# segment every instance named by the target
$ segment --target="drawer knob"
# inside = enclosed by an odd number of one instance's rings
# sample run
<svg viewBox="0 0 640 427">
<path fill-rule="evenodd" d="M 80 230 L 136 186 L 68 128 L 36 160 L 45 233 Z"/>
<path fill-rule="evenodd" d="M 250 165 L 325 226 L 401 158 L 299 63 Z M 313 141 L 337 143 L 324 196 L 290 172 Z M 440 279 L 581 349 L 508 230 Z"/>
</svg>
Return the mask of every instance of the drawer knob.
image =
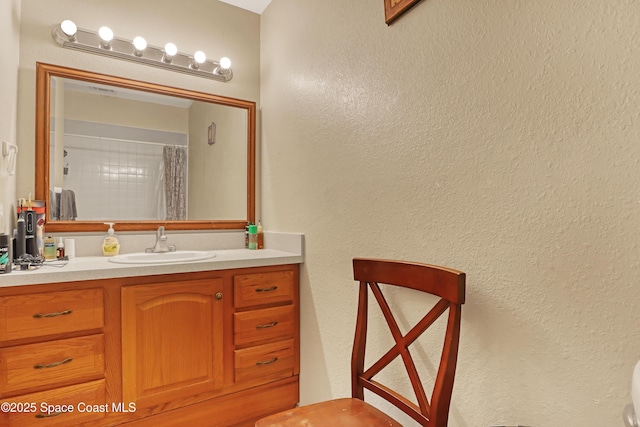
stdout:
<svg viewBox="0 0 640 427">
<path fill-rule="evenodd" d="M 256 329 L 264 329 L 273 327 L 277 325 L 279 323 L 276 321 L 274 321 L 266 324 L 262 324 L 256 325 Z"/>
<path fill-rule="evenodd" d="M 50 313 L 44 314 L 40 314 L 38 313 L 33 315 L 33 318 L 48 318 L 57 317 L 65 315 L 68 315 L 72 313 L 72 310 L 63 310 L 65 311 Z"/>
<path fill-rule="evenodd" d="M 43 369 L 56 367 L 65 364 L 69 363 L 74 359 L 70 358 L 66 358 L 60 361 L 48 364 L 37 364 L 32 367 L 35 369 Z"/>
<path fill-rule="evenodd" d="M 256 365 L 260 366 L 264 365 L 268 365 L 273 363 L 277 361 L 278 359 L 278 357 L 275 357 L 266 361 L 260 361 L 256 362 Z"/>
<path fill-rule="evenodd" d="M 223 296 L 222 292 L 219 292 L 215 294 L 215 296 L 216 300 L 220 300 L 224 297 Z"/>
<path fill-rule="evenodd" d="M 274 291 L 278 289 L 278 286 L 270 286 L 272 287 L 264 288 L 257 288 L 256 287 L 255 292 L 261 293 L 259 292 L 267 292 Z"/>
</svg>

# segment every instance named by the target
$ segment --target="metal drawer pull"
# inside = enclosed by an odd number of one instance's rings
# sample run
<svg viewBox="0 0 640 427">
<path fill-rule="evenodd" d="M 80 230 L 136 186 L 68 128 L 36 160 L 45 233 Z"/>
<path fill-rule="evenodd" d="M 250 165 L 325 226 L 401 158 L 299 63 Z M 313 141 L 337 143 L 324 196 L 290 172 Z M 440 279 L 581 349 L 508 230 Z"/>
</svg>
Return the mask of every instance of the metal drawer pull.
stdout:
<svg viewBox="0 0 640 427">
<path fill-rule="evenodd" d="M 275 357 L 271 359 L 266 361 L 260 361 L 256 362 L 256 365 L 260 366 L 263 365 L 268 365 L 273 363 L 277 361 L 278 359 L 278 357 Z"/>
<path fill-rule="evenodd" d="M 66 315 L 72 314 L 72 310 L 63 310 L 65 311 L 51 313 L 43 314 L 35 314 L 34 313 L 33 318 L 49 318 L 61 316 Z"/>
<path fill-rule="evenodd" d="M 61 361 L 56 362 L 48 364 L 37 364 L 33 366 L 34 369 L 53 368 L 64 364 L 69 363 L 74 359 L 70 358 L 66 358 Z"/>
<path fill-rule="evenodd" d="M 273 327 L 277 325 L 278 323 L 277 321 L 273 321 L 273 322 L 265 324 L 262 324 L 256 325 L 256 329 L 264 329 Z"/>
<path fill-rule="evenodd" d="M 45 414 L 39 413 L 35 415 L 35 418 L 48 418 L 60 415 L 66 412 L 62 411 L 56 411 L 58 412 L 54 412 L 47 414 Z"/>
<path fill-rule="evenodd" d="M 278 286 L 271 286 L 273 287 L 265 288 L 257 288 L 256 287 L 255 292 L 267 292 L 274 291 L 278 289 Z"/>
</svg>

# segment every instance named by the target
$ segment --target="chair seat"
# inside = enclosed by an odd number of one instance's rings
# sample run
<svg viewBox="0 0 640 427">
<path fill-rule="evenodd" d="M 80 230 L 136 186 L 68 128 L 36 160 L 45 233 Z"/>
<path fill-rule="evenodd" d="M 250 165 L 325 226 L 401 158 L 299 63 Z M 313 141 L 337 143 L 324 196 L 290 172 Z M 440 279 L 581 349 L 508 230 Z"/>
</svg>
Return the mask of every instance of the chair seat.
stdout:
<svg viewBox="0 0 640 427">
<path fill-rule="evenodd" d="M 379 426 L 392 427 L 402 427 L 402 425 L 376 408 L 359 399 L 351 398 L 342 398 L 305 406 L 285 411 L 263 418 L 256 423 L 255 427 L 278 427 L 293 426 L 316 427 L 347 427 L 358 426 L 375 427 Z"/>
</svg>

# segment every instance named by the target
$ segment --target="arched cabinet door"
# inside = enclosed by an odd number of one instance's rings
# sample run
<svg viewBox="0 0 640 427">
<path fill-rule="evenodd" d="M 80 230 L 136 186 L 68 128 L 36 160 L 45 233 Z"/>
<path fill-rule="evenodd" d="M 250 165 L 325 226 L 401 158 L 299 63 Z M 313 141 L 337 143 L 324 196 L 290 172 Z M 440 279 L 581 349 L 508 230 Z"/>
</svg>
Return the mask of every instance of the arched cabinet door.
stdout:
<svg viewBox="0 0 640 427">
<path fill-rule="evenodd" d="M 182 399 L 187 402 L 189 397 L 219 389 L 223 387 L 223 278 L 207 279 L 122 287 L 122 360 L 123 398 L 125 402 L 134 402 L 137 408 L 166 404 L 177 405 Z"/>
</svg>

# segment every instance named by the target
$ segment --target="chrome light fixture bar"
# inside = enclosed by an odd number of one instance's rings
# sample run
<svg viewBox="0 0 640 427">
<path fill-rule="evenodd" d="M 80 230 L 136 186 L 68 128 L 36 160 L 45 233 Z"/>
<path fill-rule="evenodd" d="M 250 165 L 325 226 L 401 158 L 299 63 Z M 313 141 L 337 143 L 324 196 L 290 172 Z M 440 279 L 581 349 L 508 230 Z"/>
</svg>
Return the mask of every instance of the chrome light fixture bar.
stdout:
<svg viewBox="0 0 640 427">
<path fill-rule="evenodd" d="M 203 52 L 197 51 L 193 56 L 179 52 L 173 43 L 169 43 L 163 48 L 148 45 L 142 37 L 136 37 L 133 41 L 113 36 L 113 32 L 108 27 L 102 27 L 99 32 L 95 32 L 78 28 L 72 21 L 66 20 L 53 29 L 52 35 L 55 41 L 62 47 L 112 57 L 165 69 L 207 78 L 223 82 L 227 82 L 232 79 L 233 73 L 230 67 L 230 60 L 224 56 L 220 61 L 209 60 Z"/>
</svg>

